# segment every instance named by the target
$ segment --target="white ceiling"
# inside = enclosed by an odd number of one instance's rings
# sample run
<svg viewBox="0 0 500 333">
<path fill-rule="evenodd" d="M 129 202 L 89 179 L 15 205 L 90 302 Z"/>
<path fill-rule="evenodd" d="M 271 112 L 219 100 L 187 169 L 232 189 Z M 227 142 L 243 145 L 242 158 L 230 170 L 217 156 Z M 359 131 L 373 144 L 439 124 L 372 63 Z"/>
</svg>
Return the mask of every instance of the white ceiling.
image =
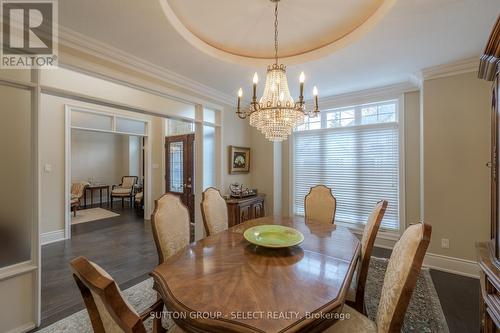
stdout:
<svg viewBox="0 0 500 333">
<path fill-rule="evenodd" d="M 367 33 L 351 43 L 320 59 L 288 67 L 289 84 L 294 97 L 297 93 L 299 71 L 305 71 L 307 78 L 306 84 L 309 97 L 313 85 L 317 85 L 322 96 L 332 95 L 405 81 L 414 73 L 421 69 L 480 55 L 500 9 L 500 0 L 398 0 L 389 12 Z M 262 78 L 265 73 L 265 67 L 224 62 L 201 51 L 185 40 L 170 23 L 166 17 L 159 2 L 164 0 L 67 0 L 59 2 L 59 23 L 63 26 L 174 72 L 234 96 L 241 85 L 248 94 L 253 73 L 257 71 Z M 230 18 L 230 13 L 218 7 L 227 1 L 211 0 L 209 10 L 225 12 Z M 231 31 L 230 19 L 212 23 Z M 268 0 L 251 0 L 256 3 L 261 1 L 263 7 L 269 8 Z M 270 48 L 272 48 L 272 23 L 269 34 L 261 37 L 271 39 Z M 259 20 L 259 17 L 248 16 L 247 20 Z M 336 11 L 330 5 L 325 11 Z M 282 34 L 294 34 L 289 31 L 281 31 Z M 309 20 L 309 24 L 314 25 L 314 21 Z M 286 0 L 280 6 L 286 6 Z"/>
</svg>

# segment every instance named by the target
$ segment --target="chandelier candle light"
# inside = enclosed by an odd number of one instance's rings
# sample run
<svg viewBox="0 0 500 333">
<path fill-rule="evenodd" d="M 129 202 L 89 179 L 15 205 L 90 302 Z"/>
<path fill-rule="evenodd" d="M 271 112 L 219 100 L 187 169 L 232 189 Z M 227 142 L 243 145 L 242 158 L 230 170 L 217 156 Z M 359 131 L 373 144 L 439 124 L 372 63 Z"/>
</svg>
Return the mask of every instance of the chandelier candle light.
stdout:
<svg viewBox="0 0 500 333">
<path fill-rule="evenodd" d="M 307 111 L 303 95 L 304 89 L 305 75 L 302 71 L 299 78 L 300 86 L 299 100 L 295 103 L 290 93 L 288 86 L 286 74 L 286 67 L 282 64 L 278 64 L 278 4 L 280 0 L 269 0 L 275 3 L 275 18 L 274 27 L 275 33 L 274 37 L 275 45 L 275 63 L 267 67 L 267 73 L 263 96 L 258 101 L 256 96 L 258 80 L 258 76 L 255 72 L 253 79 L 253 95 L 248 110 L 241 110 L 241 99 L 244 91 L 240 88 L 238 92 L 237 109 L 236 114 L 240 119 L 250 118 L 250 124 L 260 130 L 269 141 L 281 141 L 286 140 L 294 128 L 303 124 L 306 116 L 311 117 L 315 117 L 319 114 L 318 103 L 318 90 L 315 86 L 313 90 L 314 102 L 314 109 Z"/>
</svg>

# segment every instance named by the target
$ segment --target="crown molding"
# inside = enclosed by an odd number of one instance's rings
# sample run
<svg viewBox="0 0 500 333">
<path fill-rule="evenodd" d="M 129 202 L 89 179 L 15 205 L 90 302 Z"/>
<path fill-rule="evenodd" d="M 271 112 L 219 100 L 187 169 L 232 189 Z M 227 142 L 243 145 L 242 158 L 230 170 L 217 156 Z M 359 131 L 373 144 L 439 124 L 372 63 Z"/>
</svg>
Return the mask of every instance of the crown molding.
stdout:
<svg viewBox="0 0 500 333">
<path fill-rule="evenodd" d="M 409 92 L 418 91 L 419 87 L 413 83 L 408 81 L 398 83 L 379 87 L 378 87 L 352 92 L 324 97 L 319 99 L 320 109 L 328 109 L 352 105 L 357 104 L 361 104 L 380 101 L 386 99 L 399 98 L 403 93 Z"/>
<path fill-rule="evenodd" d="M 427 80 L 441 78 L 461 74 L 473 72 L 478 71 L 479 67 L 480 60 L 479 55 L 476 57 L 469 58 L 462 60 L 458 61 L 444 64 L 423 69 L 420 73 L 421 80 Z"/>
<path fill-rule="evenodd" d="M 131 70 L 156 78 L 176 87 L 190 91 L 194 93 L 221 103 L 228 105 L 234 104 L 234 97 L 201 83 L 154 64 L 97 40 L 72 30 L 66 27 L 59 25 L 59 44 L 63 45 L 81 52 L 88 54 Z"/>
</svg>

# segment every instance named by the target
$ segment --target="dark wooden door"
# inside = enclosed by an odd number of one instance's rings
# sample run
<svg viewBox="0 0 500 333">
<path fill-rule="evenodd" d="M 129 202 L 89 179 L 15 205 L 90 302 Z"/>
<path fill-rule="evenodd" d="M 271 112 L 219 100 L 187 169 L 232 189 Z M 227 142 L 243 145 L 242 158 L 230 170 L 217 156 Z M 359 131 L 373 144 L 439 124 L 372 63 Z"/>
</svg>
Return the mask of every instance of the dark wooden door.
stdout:
<svg viewBox="0 0 500 333">
<path fill-rule="evenodd" d="M 166 167 L 165 174 L 166 186 L 165 193 L 172 193 L 180 196 L 182 201 L 189 208 L 191 222 L 194 222 L 194 194 L 193 190 L 194 160 L 194 134 L 188 134 L 184 135 L 165 137 L 165 147 Z"/>
</svg>

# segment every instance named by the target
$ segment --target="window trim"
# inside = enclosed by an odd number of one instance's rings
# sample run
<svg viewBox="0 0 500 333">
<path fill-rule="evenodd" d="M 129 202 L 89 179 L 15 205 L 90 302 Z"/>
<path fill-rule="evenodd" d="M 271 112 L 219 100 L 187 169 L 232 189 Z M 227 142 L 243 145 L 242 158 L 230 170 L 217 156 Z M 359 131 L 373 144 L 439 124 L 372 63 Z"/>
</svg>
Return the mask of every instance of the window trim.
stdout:
<svg viewBox="0 0 500 333">
<path fill-rule="evenodd" d="M 336 104 L 329 107 L 325 107 L 325 111 L 334 109 L 367 104 L 383 102 L 384 101 L 395 100 L 398 105 L 397 111 L 399 148 L 398 146 L 399 162 L 399 230 L 395 230 L 385 229 L 381 227 L 380 231 L 387 235 L 401 236 L 405 229 L 406 225 L 406 219 L 405 198 L 406 191 L 405 146 L 405 112 L 404 108 L 405 102 L 404 93 L 398 94 L 385 94 L 368 100 L 360 98 L 358 102 L 353 101 L 343 104 Z M 295 180 L 294 149 L 296 133 L 295 130 L 289 138 L 289 186 L 290 190 L 289 203 L 289 216 L 295 216 L 295 191 L 296 185 Z M 369 126 L 389 126 L 395 123 L 384 123 L 365 125 L 358 125 L 345 127 L 311 130 L 308 131 L 341 130 Z M 357 231 L 364 229 L 363 225 L 357 224 L 353 224 L 341 222 L 339 225 L 346 226 L 352 231 Z"/>
</svg>

